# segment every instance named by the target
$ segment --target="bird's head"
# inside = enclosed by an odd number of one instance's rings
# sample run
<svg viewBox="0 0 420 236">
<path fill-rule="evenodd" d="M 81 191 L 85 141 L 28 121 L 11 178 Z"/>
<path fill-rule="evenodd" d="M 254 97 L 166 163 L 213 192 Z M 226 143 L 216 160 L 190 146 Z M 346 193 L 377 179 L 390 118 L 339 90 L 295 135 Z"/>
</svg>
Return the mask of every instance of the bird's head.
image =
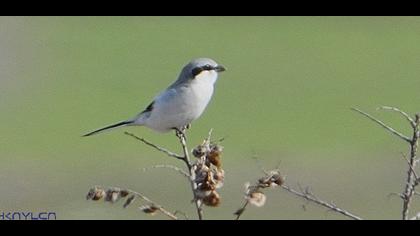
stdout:
<svg viewBox="0 0 420 236">
<path fill-rule="evenodd" d="M 193 80 L 197 80 L 210 79 L 215 81 L 217 78 L 218 73 L 222 72 L 226 70 L 222 65 L 220 65 L 213 60 L 208 58 L 199 58 L 191 61 L 185 66 L 184 67 L 181 74 L 184 79 Z"/>
</svg>

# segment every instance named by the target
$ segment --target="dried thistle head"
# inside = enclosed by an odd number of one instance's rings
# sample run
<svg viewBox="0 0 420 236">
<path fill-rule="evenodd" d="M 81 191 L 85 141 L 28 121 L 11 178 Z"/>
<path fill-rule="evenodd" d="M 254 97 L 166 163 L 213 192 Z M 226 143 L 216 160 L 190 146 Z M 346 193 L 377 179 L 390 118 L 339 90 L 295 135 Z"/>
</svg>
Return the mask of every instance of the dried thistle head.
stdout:
<svg viewBox="0 0 420 236">
<path fill-rule="evenodd" d="M 219 194 L 215 191 L 211 191 L 210 194 L 209 194 L 202 199 L 203 204 L 205 204 L 207 206 L 216 207 L 220 205 L 221 199 Z"/>
<path fill-rule="evenodd" d="M 195 191 L 195 195 L 196 199 L 201 200 L 203 199 L 212 193 L 212 191 L 215 191 L 213 190 L 204 190 L 196 189 Z"/>
<path fill-rule="evenodd" d="M 275 174 L 273 175 L 272 175 L 271 179 L 273 183 L 274 183 L 278 186 L 280 186 L 284 184 L 285 180 L 283 176 L 279 174 Z"/>
<path fill-rule="evenodd" d="M 217 169 L 213 174 L 213 181 L 216 189 L 221 188 L 223 186 L 224 182 L 224 170 L 220 168 L 221 169 Z"/>
<path fill-rule="evenodd" d="M 266 202 L 266 198 L 265 194 L 259 191 L 257 191 L 249 193 L 247 197 L 246 198 L 249 203 L 253 205 L 258 207 L 262 207 L 265 203 Z"/>
<path fill-rule="evenodd" d="M 87 200 L 91 200 L 91 199 L 95 201 L 102 199 L 105 195 L 105 191 L 102 188 L 98 187 L 94 186 L 96 187 L 90 189 L 86 197 Z"/>
<path fill-rule="evenodd" d="M 284 177 L 277 171 L 271 171 L 270 173 L 263 177 L 258 180 L 259 186 L 263 188 L 268 187 L 273 187 L 282 185 L 284 182 Z"/>
<path fill-rule="evenodd" d="M 214 144 L 210 145 L 210 150 L 207 154 L 206 157 L 208 162 L 214 165 L 219 168 L 221 168 L 222 163 L 221 162 L 221 158 L 223 147 L 217 144 Z"/>
<path fill-rule="evenodd" d="M 211 191 L 216 189 L 215 185 L 211 182 L 209 181 L 205 181 L 205 182 L 198 184 L 197 189 L 199 191 Z"/>
<path fill-rule="evenodd" d="M 199 163 L 195 165 L 196 169 L 195 170 L 195 182 L 197 183 L 201 183 L 208 180 L 210 173 L 210 168 L 206 166 L 201 164 L 202 163 Z"/>
<path fill-rule="evenodd" d="M 199 158 L 205 155 L 206 155 L 207 151 L 208 151 L 207 146 L 208 145 L 204 145 L 202 144 L 200 145 L 199 145 L 192 150 L 192 153 L 194 157 Z"/>
</svg>

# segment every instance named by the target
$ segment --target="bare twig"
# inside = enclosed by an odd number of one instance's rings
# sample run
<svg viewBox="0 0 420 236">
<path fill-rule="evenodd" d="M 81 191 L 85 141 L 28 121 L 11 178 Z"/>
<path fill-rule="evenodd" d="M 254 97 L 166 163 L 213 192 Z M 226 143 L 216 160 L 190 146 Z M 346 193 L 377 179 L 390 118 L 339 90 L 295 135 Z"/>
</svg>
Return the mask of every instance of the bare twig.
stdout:
<svg viewBox="0 0 420 236">
<path fill-rule="evenodd" d="M 381 126 L 385 129 L 407 142 L 410 143 L 411 141 L 411 139 L 397 131 L 384 123 L 376 118 L 356 108 L 350 108 L 353 110 L 363 115 Z"/>
<path fill-rule="evenodd" d="M 288 186 L 284 184 L 280 186 L 287 191 L 297 196 L 305 199 L 309 201 L 317 204 L 321 206 L 325 207 L 334 212 L 336 212 L 355 220 L 362 220 L 362 218 L 343 209 L 338 207 L 335 205 L 331 203 L 326 202 L 318 198 L 312 193 L 307 189 L 304 191 L 299 191 L 295 190 Z"/>
<path fill-rule="evenodd" d="M 245 201 L 242 207 L 237 210 L 234 214 L 235 216 L 236 214 L 236 216 L 235 220 L 239 220 L 240 216 L 241 217 L 249 203 L 249 201 Z"/>
<path fill-rule="evenodd" d="M 419 179 L 415 170 L 418 161 L 417 157 L 418 141 L 420 137 L 420 115 L 418 114 L 415 115 L 415 119 L 411 118 L 407 113 L 397 108 L 387 106 L 383 106 L 378 109 L 390 110 L 400 114 L 409 122 L 411 126 L 413 131 L 412 138 L 409 138 L 389 126 L 385 124 L 381 121 L 362 111 L 353 107 L 352 110 L 356 111 L 370 119 L 384 128 L 395 135 L 409 143 L 410 147 L 410 155 L 408 160 L 404 154 L 403 157 L 406 161 L 408 165 L 407 178 L 405 184 L 404 192 L 399 196 L 403 199 L 402 214 L 402 219 L 405 220 L 409 219 L 409 211 L 410 205 L 412 198 L 415 193 L 416 186 L 420 183 L 420 179 Z"/>
<path fill-rule="evenodd" d="M 188 126 L 181 129 L 175 129 L 175 133 L 182 147 L 183 155 L 179 155 L 164 148 L 158 146 L 150 142 L 131 133 L 125 132 L 125 134 L 130 136 L 168 155 L 175 158 L 183 161 L 188 169 L 188 173 L 185 171 L 175 166 L 169 165 L 158 165 L 153 168 L 169 168 L 174 170 L 182 174 L 183 176 L 188 177 L 194 197 L 193 200 L 195 204 L 197 211 L 198 218 L 201 220 L 203 219 L 203 211 L 202 207 L 203 203 L 202 200 L 198 197 L 197 193 L 196 172 L 195 174 L 196 164 L 191 163 L 189 151 L 187 145 L 186 131 Z M 210 139 L 212 131 L 211 129 L 207 139 L 210 144 Z M 213 196 L 215 199 L 212 200 L 220 200 Z M 206 204 L 208 202 L 203 202 Z"/>
<path fill-rule="evenodd" d="M 182 214 L 180 215 L 185 216 L 183 217 L 187 220 L 189 220 L 189 218 L 187 214 L 181 211 L 178 211 L 178 210 L 174 212 L 174 215 Z"/>
<path fill-rule="evenodd" d="M 164 208 L 148 198 L 142 194 L 132 190 L 128 189 L 126 190 L 130 192 L 130 193 L 136 195 L 138 197 L 139 197 L 148 203 L 155 207 L 161 212 L 170 218 L 174 220 L 176 220 L 178 219 L 175 215 L 168 211 Z"/>
<path fill-rule="evenodd" d="M 404 153 L 401 153 L 401 154 L 403 158 L 406 162 L 411 170 L 414 176 L 416 181 L 419 179 L 418 176 L 415 171 L 412 164 L 410 164 L 410 159 L 409 161 Z"/>
<path fill-rule="evenodd" d="M 155 202 L 151 200 L 144 195 L 138 192 L 128 189 L 123 189 L 116 187 L 108 187 L 105 192 L 105 189 L 99 186 L 95 186 L 90 189 L 86 197 L 87 200 L 92 200 L 97 201 L 101 199 L 112 203 L 117 202 L 120 198 L 125 198 L 131 194 L 132 195 L 125 200 L 124 209 L 134 201 L 136 197 L 140 198 L 146 202 L 147 202 L 149 209 L 153 209 L 153 212 L 158 211 L 162 212 L 162 213 L 171 219 L 175 220 L 179 219 L 173 214 Z M 150 211 L 146 213 L 151 213 Z"/>
<path fill-rule="evenodd" d="M 404 199 L 404 198 L 403 194 L 394 192 L 390 193 L 387 195 L 388 200 L 390 197 L 391 197 L 395 195 L 396 196 L 402 199 Z"/>
<path fill-rule="evenodd" d="M 123 133 L 134 138 L 158 150 L 159 151 L 164 153 L 168 155 L 169 156 L 182 160 L 184 160 L 184 157 L 179 155 L 164 148 L 158 146 L 148 141 L 143 138 L 137 136 L 133 134 L 128 132 L 125 132 Z"/>
<path fill-rule="evenodd" d="M 189 172 L 191 188 L 193 193 L 195 205 L 196 207 L 197 213 L 199 220 L 203 220 L 203 214 L 202 205 L 200 201 L 196 195 L 196 192 L 197 186 L 194 180 L 195 180 L 195 172 L 192 168 L 192 166 L 189 155 L 188 146 L 187 148 L 185 129 L 181 130 L 176 130 L 176 135 L 178 138 L 182 147 L 184 156 L 183 156 L 181 160 L 183 160 L 187 167 Z"/>
<path fill-rule="evenodd" d="M 402 220 L 407 220 L 408 219 L 410 204 L 413 196 L 415 192 L 415 187 L 419 184 L 419 180 L 420 181 L 415 172 L 417 161 L 417 157 L 418 141 L 420 137 L 420 115 L 416 113 L 415 120 L 415 125 L 413 128 L 413 134 L 412 138 L 410 142 L 410 158 L 408 161 L 409 168 L 407 172 L 407 179 L 403 196 L 404 196 L 403 201 Z"/>
<path fill-rule="evenodd" d="M 250 202 L 253 205 L 260 207 L 264 205 L 266 200 L 266 197 L 262 191 L 264 188 L 280 186 L 284 183 L 284 177 L 280 175 L 280 171 L 277 169 L 270 171 L 265 171 L 262 167 L 265 176 L 261 178 L 253 185 L 251 185 L 248 183 L 245 184 L 246 191 L 245 192 L 245 201 L 240 209 L 234 212 L 236 216 L 235 220 L 239 220 L 245 211 Z"/>
<path fill-rule="evenodd" d="M 160 164 L 162 165 L 156 165 L 149 167 L 143 168 L 143 171 L 146 171 L 152 168 L 165 168 L 172 169 L 183 175 L 184 177 L 188 178 L 190 177 L 189 174 L 180 168 L 172 165 Z"/>
<path fill-rule="evenodd" d="M 378 107 L 377 109 L 388 110 L 396 112 L 402 115 L 410 124 L 413 129 L 416 125 L 415 121 L 405 112 L 397 108 L 388 106 L 380 106 L 382 107 Z"/>
</svg>

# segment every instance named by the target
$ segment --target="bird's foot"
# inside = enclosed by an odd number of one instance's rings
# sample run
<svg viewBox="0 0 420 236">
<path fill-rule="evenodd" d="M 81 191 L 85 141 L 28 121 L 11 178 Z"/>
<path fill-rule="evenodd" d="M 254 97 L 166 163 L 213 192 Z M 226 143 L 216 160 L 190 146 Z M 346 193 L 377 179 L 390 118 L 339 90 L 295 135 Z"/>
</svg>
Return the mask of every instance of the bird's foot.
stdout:
<svg viewBox="0 0 420 236">
<path fill-rule="evenodd" d="M 191 125 L 188 125 L 184 126 L 180 128 L 173 128 L 175 131 L 175 133 L 178 138 L 182 138 L 186 139 L 186 134 L 185 136 L 186 131 L 190 126 Z"/>
</svg>

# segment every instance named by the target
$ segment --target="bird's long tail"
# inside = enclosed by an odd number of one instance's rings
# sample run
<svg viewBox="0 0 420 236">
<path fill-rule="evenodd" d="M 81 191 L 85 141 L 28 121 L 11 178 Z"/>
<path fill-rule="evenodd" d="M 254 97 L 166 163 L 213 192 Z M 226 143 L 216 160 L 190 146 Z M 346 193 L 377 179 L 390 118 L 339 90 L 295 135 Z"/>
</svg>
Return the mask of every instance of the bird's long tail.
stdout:
<svg viewBox="0 0 420 236">
<path fill-rule="evenodd" d="M 118 127 L 127 125 L 132 123 L 134 121 L 124 121 L 111 125 L 108 126 L 91 132 L 84 135 L 82 136 L 85 137 L 90 136 L 96 134 L 97 134 L 106 130 Z"/>
</svg>

